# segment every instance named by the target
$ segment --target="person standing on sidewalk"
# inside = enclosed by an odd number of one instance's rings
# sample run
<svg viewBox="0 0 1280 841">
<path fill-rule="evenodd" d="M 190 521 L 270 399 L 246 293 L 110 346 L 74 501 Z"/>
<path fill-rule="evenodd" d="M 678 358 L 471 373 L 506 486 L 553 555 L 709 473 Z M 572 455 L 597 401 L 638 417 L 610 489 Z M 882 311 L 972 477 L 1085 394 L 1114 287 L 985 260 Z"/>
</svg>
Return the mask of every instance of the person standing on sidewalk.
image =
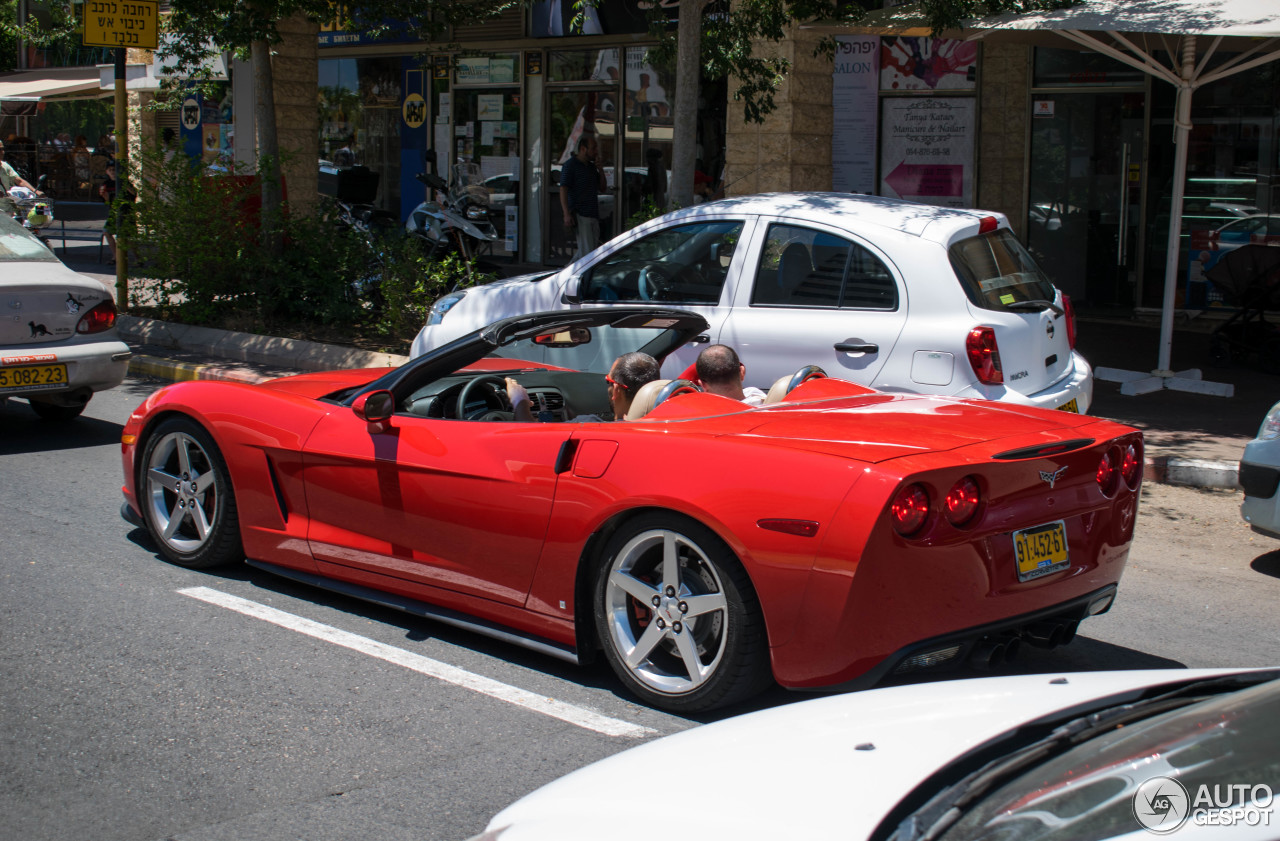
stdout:
<svg viewBox="0 0 1280 841">
<path fill-rule="evenodd" d="M 600 227 L 598 195 L 607 189 L 603 173 L 595 164 L 598 151 L 597 141 L 594 134 L 584 133 L 579 139 L 576 154 L 564 163 L 560 179 L 560 199 L 564 215 L 564 223 L 566 230 L 576 227 L 577 237 L 577 248 L 572 259 L 576 260 L 594 250 L 600 242 Z"/>
</svg>

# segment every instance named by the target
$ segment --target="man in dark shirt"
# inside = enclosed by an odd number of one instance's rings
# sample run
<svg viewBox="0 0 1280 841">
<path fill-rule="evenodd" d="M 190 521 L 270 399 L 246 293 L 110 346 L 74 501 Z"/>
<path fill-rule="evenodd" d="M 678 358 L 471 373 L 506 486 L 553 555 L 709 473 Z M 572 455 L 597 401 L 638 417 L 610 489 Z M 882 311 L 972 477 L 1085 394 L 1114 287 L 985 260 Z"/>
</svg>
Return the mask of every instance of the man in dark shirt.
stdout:
<svg viewBox="0 0 1280 841">
<path fill-rule="evenodd" d="M 566 230 L 577 227 L 577 249 L 572 259 L 578 259 L 596 248 L 600 239 L 600 228 L 598 194 L 606 189 L 604 175 L 595 165 L 598 149 L 595 135 L 584 133 L 579 140 L 576 154 L 564 163 L 560 179 L 560 196 Z"/>
</svg>

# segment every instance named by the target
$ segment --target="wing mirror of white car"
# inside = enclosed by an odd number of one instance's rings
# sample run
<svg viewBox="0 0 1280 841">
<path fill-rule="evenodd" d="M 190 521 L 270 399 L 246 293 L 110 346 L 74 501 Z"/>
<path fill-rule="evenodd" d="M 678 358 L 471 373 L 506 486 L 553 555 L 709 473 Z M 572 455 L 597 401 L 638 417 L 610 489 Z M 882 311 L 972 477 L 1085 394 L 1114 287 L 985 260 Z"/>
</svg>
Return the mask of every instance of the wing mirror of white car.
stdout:
<svg viewBox="0 0 1280 841">
<path fill-rule="evenodd" d="M 565 304 L 576 304 L 581 303 L 580 288 L 582 277 L 579 275 L 573 275 L 566 281 L 562 295 L 561 302 Z"/>
<path fill-rule="evenodd" d="M 382 432 L 389 427 L 395 404 L 394 395 L 388 390 L 377 390 L 360 395 L 352 404 L 352 409 L 355 415 L 369 424 L 369 433 Z"/>
</svg>

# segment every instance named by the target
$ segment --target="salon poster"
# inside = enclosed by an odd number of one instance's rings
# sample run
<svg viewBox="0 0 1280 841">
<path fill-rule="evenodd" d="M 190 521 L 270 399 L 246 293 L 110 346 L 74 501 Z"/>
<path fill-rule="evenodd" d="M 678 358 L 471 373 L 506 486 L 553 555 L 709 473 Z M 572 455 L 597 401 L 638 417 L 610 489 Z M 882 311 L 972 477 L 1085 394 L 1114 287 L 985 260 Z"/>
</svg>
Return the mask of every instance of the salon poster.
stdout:
<svg viewBox="0 0 1280 841">
<path fill-rule="evenodd" d="M 911 97 L 882 99 L 881 128 L 880 195 L 917 201 L 946 207 L 972 207 L 976 109 L 974 97 Z"/>
<path fill-rule="evenodd" d="M 896 37 L 883 40 L 880 56 L 880 87 L 885 92 L 955 90 L 975 91 L 978 46 L 975 42 L 928 37 Z"/>
<path fill-rule="evenodd" d="M 875 155 L 877 134 L 879 46 L 879 36 L 838 36 L 837 41 L 833 77 L 832 187 L 834 191 L 871 194 L 875 193 Z"/>
</svg>

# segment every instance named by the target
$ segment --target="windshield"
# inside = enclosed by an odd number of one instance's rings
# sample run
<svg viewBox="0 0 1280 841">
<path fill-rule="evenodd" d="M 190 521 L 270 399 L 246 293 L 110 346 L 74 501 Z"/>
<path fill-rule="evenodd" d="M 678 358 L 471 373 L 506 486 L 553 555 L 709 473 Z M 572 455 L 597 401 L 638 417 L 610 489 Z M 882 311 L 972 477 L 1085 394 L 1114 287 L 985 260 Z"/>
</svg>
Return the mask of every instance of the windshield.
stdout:
<svg viewBox="0 0 1280 841">
<path fill-rule="evenodd" d="M 669 333 L 667 329 L 596 327 L 583 329 L 584 334 L 589 337 L 588 341 L 566 347 L 542 345 L 531 339 L 523 339 L 511 342 L 491 352 L 488 359 L 516 360 L 577 371 L 604 374 L 608 373 L 614 361 L 624 353 L 651 348 L 655 340 L 661 340 Z"/>
<path fill-rule="evenodd" d="M 1026 771 L 987 795 L 938 838 L 948 841 L 987 839 L 1006 841 L 1092 841 L 1142 830 L 1134 809 L 1148 808 L 1149 781 L 1167 777 L 1180 783 L 1188 798 L 1173 808 L 1188 810 L 1188 820 L 1196 821 L 1196 802 L 1203 806 L 1202 785 L 1214 799 L 1211 808 L 1241 806 L 1247 823 L 1252 794 L 1259 786 L 1266 789 L 1266 798 L 1256 802 L 1270 810 L 1272 791 L 1280 789 L 1280 680 L 1217 696 L 1110 730 Z"/>
<path fill-rule="evenodd" d="M 33 261 L 58 262 L 56 257 L 36 238 L 30 234 L 12 218 L 0 213 L 0 262 L 28 262 Z"/>
<path fill-rule="evenodd" d="M 992 310 L 1017 310 L 1019 302 L 1034 301 L 1055 301 L 1056 289 L 1009 229 L 999 229 L 993 232 L 962 240 L 952 245 L 949 251 L 951 262 L 970 300 L 979 307 Z"/>
</svg>

